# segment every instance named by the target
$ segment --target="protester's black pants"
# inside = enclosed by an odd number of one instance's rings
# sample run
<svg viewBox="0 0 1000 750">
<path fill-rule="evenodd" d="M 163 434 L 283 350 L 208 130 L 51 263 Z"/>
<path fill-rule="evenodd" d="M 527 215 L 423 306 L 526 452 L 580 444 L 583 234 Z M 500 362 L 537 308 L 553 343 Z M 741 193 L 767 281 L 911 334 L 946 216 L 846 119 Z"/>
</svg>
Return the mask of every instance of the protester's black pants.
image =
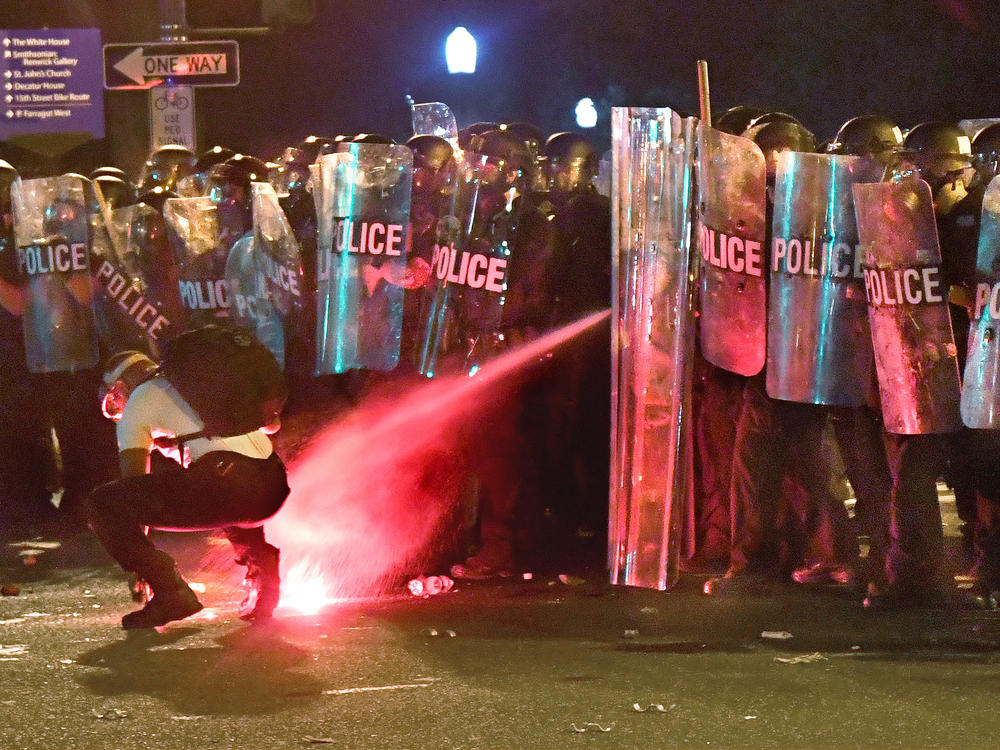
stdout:
<svg viewBox="0 0 1000 750">
<path fill-rule="evenodd" d="M 164 554 L 155 549 L 142 527 L 189 531 L 222 528 L 236 549 L 238 557 L 253 559 L 255 552 L 263 552 L 267 547 L 261 524 L 279 510 L 289 492 L 284 466 L 275 453 L 267 459 L 254 459 L 232 452 L 213 452 L 202 457 L 185 469 L 179 466 L 149 474 L 124 478 L 101 485 L 92 492 L 87 502 L 88 519 L 92 528 L 107 551 L 125 570 L 134 572 L 151 582 L 162 572 Z"/>
</svg>

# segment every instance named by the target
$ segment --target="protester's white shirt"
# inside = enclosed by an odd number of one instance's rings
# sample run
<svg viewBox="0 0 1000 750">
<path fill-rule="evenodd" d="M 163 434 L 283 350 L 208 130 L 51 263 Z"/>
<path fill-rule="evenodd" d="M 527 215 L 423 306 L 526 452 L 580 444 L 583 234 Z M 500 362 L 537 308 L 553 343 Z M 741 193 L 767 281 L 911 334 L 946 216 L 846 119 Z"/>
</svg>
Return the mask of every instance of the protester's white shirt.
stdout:
<svg viewBox="0 0 1000 750">
<path fill-rule="evenodd" d="M 130 394 L 116 429 L 119 451 L 141 448 L 150 452 L 154 447 L 175 460 L 182 460 L 177 450 L 167 450 L 154 445 L 154 439 L 161 437 L 176 437 L 201 431 L 204 425 L 195 412 L 165 378 L 155 377 L 141 384 Z M 269 438 L 261 429 L 246 434 L 230 437 L 197 438 L 185 443 L 185 457 L 181 462 L 185 465 L 212 451 L 230 451 L 260 459 L 268 458 L 274 449 Z"/>
</svg>

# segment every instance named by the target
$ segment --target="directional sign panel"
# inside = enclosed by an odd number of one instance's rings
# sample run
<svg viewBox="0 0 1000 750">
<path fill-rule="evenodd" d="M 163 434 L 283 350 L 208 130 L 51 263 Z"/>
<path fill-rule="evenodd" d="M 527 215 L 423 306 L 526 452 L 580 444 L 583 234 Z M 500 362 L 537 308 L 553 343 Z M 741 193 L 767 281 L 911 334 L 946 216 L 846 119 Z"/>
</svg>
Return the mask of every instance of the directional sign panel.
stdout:
<svg viewBox="0 0 1000 750">
<path fill-rule="evenodd" d="M 0 109 L 0 140 L 26 135 L 57 133 L 87 133 L 94 138 L 102 138 L 104 134 L 103 92 L 100 86 L 100 72 L 98 52 L 100 48 L 100 30 L 83 28 L 62 29 L 54 28 L 41 30 L 0 29 L 0 87 L 3 105 Z"/>
<path fill-rule="evenodd" d="M 239 63 L 238 44 L 234 41 L 196 41 L 190 42 L 139 43 L 131 44 L 108 44 L 103 47 L 105 89 L 143 89 L 162 84 L 197 86 L 233 86 L 239 84 Z"/>
</svg>

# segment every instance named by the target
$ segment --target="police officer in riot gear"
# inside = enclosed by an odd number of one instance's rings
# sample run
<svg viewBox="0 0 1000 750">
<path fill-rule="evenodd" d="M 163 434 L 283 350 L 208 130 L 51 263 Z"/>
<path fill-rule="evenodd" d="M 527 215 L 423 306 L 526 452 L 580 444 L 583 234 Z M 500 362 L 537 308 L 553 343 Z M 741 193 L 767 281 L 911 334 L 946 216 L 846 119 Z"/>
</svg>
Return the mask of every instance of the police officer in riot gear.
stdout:
<svg viewBox="0 0 1000 750">
<path fill-rule="evenodd" d="M 791 468 L 805 496 L 808 518 L 829 518 L 837 530 L 828 566 L 823 570 L 823 583 L 848 583 L 851 579 L 857 550 L 847 533 L 847 514 L 842 502 L 831 494 L 832 470 L 822 448 L 828 415 L 824 407 L 771 398 L 765 388 L 766 377 L 763 371 L 746 379 L 736 428 L 730 490 L 731 541 L 729 567 L 724 575 L 707 580 L 704 588 L 705 594 L 716 595 L 755 590 L 768 578 L 785 579 L 788 565 L 797 563 L 804 550 L 781 553 L 786 539 L 778 538 L 776 523 L 782 481 Z M 768 195 L 767 227 L 769 236 L 777 153 L 785 150 L 812 152 L 817 147 L 813 135 L 801 125 L 785 117 L 778 117 L 751 126 L 744 135 L 756 142 L 764 154 L 767 173 Z M 795 578 L 804 582 L 816 580 L 813 570 L 804 570 Z"/>
<path fill-rule="evenodd" d="M 850 119 L 841 126 L 828 149 L 829 153 L 866 156 L 883 160 L 887 153 L 898 152 L 903 143 L 902 131 L 892 119 L 878 115 L 862 115 Z"/>
<path fill-rule="evenodd" d="M 156 187 L 161 187 L 167 190 L 175 190 L 178 182 L 194 172 L 197 161 L 195 154 L 185 147 L 177 144 L 169 144 L 160 147 L 153 151 L 144 165 L 138 183 L 138 192 L 142 194 Z"/>
</svg>

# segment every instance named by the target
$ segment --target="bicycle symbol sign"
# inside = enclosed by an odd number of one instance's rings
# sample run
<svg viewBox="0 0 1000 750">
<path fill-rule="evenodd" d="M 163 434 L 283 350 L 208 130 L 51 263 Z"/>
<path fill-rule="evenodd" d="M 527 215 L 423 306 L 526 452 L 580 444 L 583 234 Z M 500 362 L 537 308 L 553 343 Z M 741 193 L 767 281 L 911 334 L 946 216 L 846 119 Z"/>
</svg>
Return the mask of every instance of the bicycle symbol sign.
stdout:
<svg viewBox="0 0 1000 750">
<path fill-rule="evenodd" d="M 162 111 L 171 108 L 182 110 L 187 109 L 190 103 L 189 97 L 172 92 L 170 93 L 165 93 L 154 98 L 153 102 L 156 109 Z"/>
</svg>

